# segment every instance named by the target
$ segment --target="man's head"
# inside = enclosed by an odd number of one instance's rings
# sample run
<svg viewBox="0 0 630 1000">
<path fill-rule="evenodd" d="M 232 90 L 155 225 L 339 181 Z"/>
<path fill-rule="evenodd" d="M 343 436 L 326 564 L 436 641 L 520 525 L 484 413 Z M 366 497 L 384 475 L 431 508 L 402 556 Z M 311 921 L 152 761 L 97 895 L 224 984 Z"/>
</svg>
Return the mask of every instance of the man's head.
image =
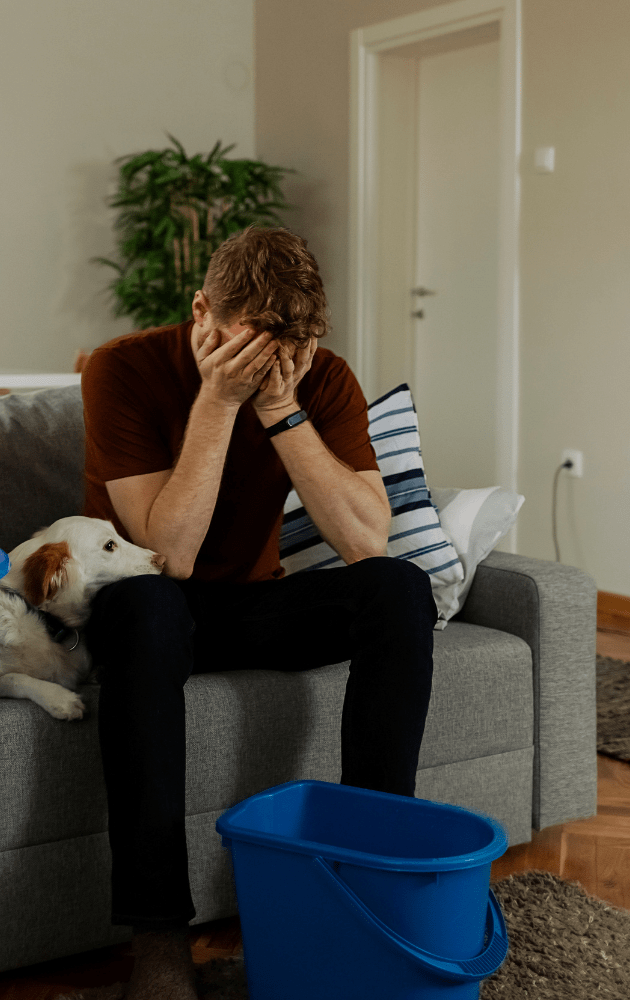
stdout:
<svg viewBox="0 0 630 1000">
<path fill-rule="evenodd" d="M 317 263 L 307 249 L 306 241 L 283 228 L 250 227 L 228 238 L 212 255 L 202 290 L 217 326 L 227 328 L 234 322 L 260 332 L 267 329 L 280 341 L 302 345 L 307 344 L 312 336 L 320 338 L 328 333 L 327 305 Z"/>
</svg>

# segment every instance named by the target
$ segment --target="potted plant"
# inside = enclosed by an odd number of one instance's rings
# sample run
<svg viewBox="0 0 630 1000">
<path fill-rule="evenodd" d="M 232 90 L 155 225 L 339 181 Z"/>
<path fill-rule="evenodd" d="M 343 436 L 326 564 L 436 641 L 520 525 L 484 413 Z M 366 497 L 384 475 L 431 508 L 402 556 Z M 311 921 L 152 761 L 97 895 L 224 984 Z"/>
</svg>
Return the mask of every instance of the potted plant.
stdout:
<svg viewBox="0 0 630 1000">
<path fill-rule="evenodd" d="M 218 141 L 209 154 L 188 157 L 182 145 L 167 133 L 174 147 L 122 157 L 114 162 L 121 163 L 117 191 L 109 200 L 110 207 L 121 209 L 114 225 L 119 234 L 117 245 L 122 264 L 99 256 L 91 260 L 115 269 L 119 273 L 109 286 L 115 297 L 115 316 L 132 315 L 136 329 L 177 323 L 191 317 L 191 304 L 194 291 L 202 286 L 211 254 L 231 234 L 253 224 L 266 226 L 282 224 L 277 209 L 289 209 L 279 185 L 284 175 L 295 171 L 248 159 L 226 159 L 234 144 L 223 148 Z"/>
</svg>

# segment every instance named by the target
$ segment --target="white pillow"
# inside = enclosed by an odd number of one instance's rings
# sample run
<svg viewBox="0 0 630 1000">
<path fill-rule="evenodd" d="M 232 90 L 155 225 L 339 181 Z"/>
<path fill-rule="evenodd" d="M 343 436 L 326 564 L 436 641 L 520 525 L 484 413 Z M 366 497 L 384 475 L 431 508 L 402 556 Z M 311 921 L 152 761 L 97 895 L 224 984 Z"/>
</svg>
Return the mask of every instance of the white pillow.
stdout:
<svg viewBox="0 0 630 1000">
<path fill-rule="evenodd" d="M 434 629 L 443 630 L 447 621 L 458 610 L 457 585 L 464 582 L 464 569 L 455 549 L 443 531 L 437 509 L 431 498 L 426 482 L 422 461 L 417 415 L 409 386 L 404 383 L 368 406 L 369 434 L 388 495 L 392 512 L 387 554 L 392 557 L 407 559 L 417 564 L 429 574 L 439 617 Z M 336 551 L 323 540 L 295 490 L 291 490 L 286 500 L 280 538 L 280 560 L 287 574 L 311 570 L 342 567 L 345 563 Z"/>
<path fill-rule="evenodd" d="M 456 550 L 464 569 L 464 579 L 448 585 L 448 597 L 444 595 L 450 607 L 456 605 L 456 609 L 449 614 L 449 618 L 462 609 L 474 577 L 477 566 L 494 548 L 500 539 L 504 537 L 515 522 L 525 497 L 502 487 L 497 486 L 481 489 L 435 488 L 432 492 L 433 499 L 437 506 L 443 531 Z"/>
</svg>

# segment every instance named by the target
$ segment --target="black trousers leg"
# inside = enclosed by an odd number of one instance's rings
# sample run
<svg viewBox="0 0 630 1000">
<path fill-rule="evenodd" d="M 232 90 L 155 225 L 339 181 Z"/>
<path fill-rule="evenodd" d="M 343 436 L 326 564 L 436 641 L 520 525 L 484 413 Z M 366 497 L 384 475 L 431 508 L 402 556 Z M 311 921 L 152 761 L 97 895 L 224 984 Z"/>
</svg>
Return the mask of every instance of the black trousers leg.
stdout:
<svg viewBox="0 0 630 1000">
<path fill-rule="evenodd" d="M 95 663 L 100 666 L 99 736 L 109 807 L 109 836 L 112 853 L 112 923 L 166 928 L 195 917 L 189 885 L 185 827 L 185 705 L 183 687 L 190 674 L 239 669 L 305 670 L 350 659 L 350 672 L 343 706 L 341 736 L 342 784 L 413 796 L 418 759 L 432 687 L 433 627 L 438 617 L 428 575 L 413 563 L 380 556 L 337 569 L 301 573 L 257 584 L 209 583 L 195 580 L 177 581 L 158 576 L 135 577 L 104 588 L 95 596 L 87 638 Z"/>
</svg>

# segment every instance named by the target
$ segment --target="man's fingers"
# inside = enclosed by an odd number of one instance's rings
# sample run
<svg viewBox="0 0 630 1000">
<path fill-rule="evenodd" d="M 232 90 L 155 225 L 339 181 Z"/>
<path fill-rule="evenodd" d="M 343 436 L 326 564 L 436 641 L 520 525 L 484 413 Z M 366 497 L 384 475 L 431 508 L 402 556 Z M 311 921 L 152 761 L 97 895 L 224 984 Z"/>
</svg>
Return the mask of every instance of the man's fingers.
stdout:
<svg viewBox="0 0 630 1000">
<path fill-rule="evenodd" d="M 240 354 L 248 363 L 254 358 L 263 350 L 269 346 L 272 340 L 272 336 L 267 332 L 257 333 L 249 329 L 246 329 L 237 334 L 224 344 L 222 349 L 225 353 L 225 359 L 231 359 Z M 276 349 L 274 344 L 272 350 Z"/>
<path fill-rule="evenodd" d="M 217 331 L 214 329 L 212 330 L 201 334 L 198 340 L 198 349 L 201 349 L 208 341 L 212 340 L 213 336 Z"/>
</svg>

